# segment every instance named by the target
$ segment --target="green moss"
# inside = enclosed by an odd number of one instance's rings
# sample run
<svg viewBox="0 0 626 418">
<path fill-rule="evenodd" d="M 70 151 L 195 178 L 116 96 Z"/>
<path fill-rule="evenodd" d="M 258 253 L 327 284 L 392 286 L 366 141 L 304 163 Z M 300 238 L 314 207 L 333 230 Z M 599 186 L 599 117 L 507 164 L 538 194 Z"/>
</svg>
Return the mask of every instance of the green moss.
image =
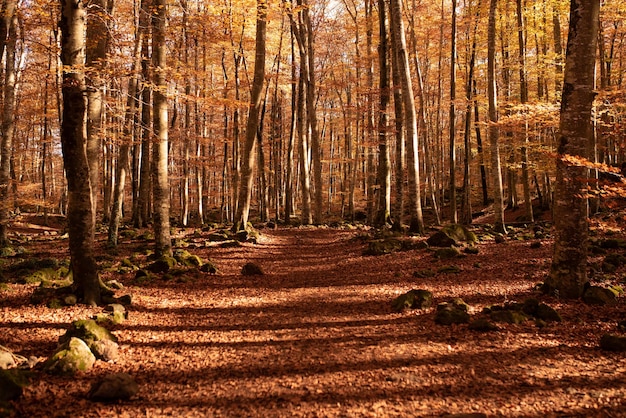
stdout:
<svg viewBox="0 0 626 418">
<path fill-rule="evenodd" d="M 393 309 L 399 312 L 405 309 L 425 309 L 431 307 L 433 302 L 433 296 L 432 292 L 426 290 L 420 289 L 413 289 L 406 293 L 401 295 L 394 299 L 392 303 Z"/>
</svg>

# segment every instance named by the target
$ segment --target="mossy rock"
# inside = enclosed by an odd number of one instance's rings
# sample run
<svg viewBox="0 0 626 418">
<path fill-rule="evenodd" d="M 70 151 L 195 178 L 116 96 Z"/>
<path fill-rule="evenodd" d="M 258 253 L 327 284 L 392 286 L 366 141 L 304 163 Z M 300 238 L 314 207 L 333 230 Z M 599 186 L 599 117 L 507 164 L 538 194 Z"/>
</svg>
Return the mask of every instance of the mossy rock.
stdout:
<svg viewBox="0 0 626 418">
<path fill-rule="evenodd" d="M 434 253 L 434 257 L 438 259 L 443 260 L 452 259 L 457 257 L 461 254 L 459 250 L 455 247 L 449 247 L 447 248 L 438 248 Z"/>
<path fill-rule="evenodd" d="M 467 254 L 474 255 L 479 254 L 479 248 L 475 246 L 470 246 L 463 248 L 463 252 Z"/>
<path fill-rule="evenodd" d="M 528 318 L 524 313 L 520 311 L 510 310 L 501 310 L 497 311 L 491 311 L 490 318 L 495 322 L 499 322 L 513 324 L 520 324 L 526 321 Z"/>
<path fill-rule="evenodd" d="M 202 266 L 200 266 L 199 270 L 206 273 L 212 274 L 216 274 L 218 271 L 217 267 L 210 261 L 205 261 Z"/>
<path fill-rule="evenodd" d="M 24 278 L 22 283 L 29 284 L 36 284 L 44 282 L 50 283 L 58 279 L 59 275 L 57 270 L 53 268 L 43 268 L 33 272 L 29 275 Z"/>
<path fill-rule="evenodd" d="M 448 266 L 444 266 L 438 269 L 439 274 L 440 273 L 447 274 L 457 274 L 461 272 L 462 270 L 460 267 L 452 265 Z"/>
<path fill-rule="evenodd" d="M 448 224 L 441 229 L 430 236 L 426 241 L 430 246 L 439 247 L 448 247 L 457 245 L 461 242 L 473 243 L 477 242 L 477 238 L 475 234 L 464 226 L 459 224 Z"/>
<path fill-rule="evenodd" d="M 72 337 L 64 344 L 44 363 L 43 367 L 45 371 L 51 374 L 64 375 L 72 375 L 80 371 L 87 371 L 92 368 L 96 360 L 95 356 L 85 342 L 81 338 Z"/>
<path fill-rule="evenodd" d="M 167 256 L 163 256 L 158 259 L 152 263 L 145 267 L 147 270 L 153 273 L 167 273 L 171 269 L 176 266 L 177 262 L 175 258 Z"/>
<path fill-rule="evenodd" d="M 93 401 L 113 402 L 119 400 L 128 400 L 138 392 L 139 387 L 133 378 L 125 372 L 108 375 L 94 383 L 91 387 L 88 394 L 88 398 Z"/>
<path fill-rule="evenodd" d="M 540 302 L 538 299 L 534 298 L 529 298 L 525 300 L 524 301 L 521 308 L 521 310 L 526 314 L 532 316 L 536 316 Z"/>
<path fill-rule="evenodd" d="M 17 252 L 13 247 L 9 246 L 3 246 L 5 247 L 0 247 L 0 257 L 13 257 L 18 254 L 17 253 Z"/>
<path fill-rule="evenodd" d="M 242 267 L 241 274 L 246 276 L 257 275 L 263 275 L 264 273 L 261 267 L 255 263 L 249 262 Z"/>
<path fill-rule="evenodd" d="M 437 311 L 435 317 L 435 323 L 442 325 L 446 325 L 459 324 L 469 323 L 470 319 L 469 313 L 463 310 L 458 308 L 454 305 L 449 303 L 442 303 L 437 306 Z"/>
<path fill-rule="evenodd" d="M 553 308 L 545 303 L 538 304 L 538 306 L 534 316 L 538 319 L 543 320 L 547 322 L 561 322 L 562 319 L 559 313 Z"/>
<path fill-rule="evenodd" d="M 420 289 L 413 289 L 404 294 L 401 295 L 394 299 L 392 303 L 393 309 L 398 312 L 408 309 L 426 309 L 431 307 L 433 302 L 433 295 L 431 291 Z"/>
<path fill-rule="evenodd" d="M 16 369 L 4 370 L 6 369 L 0 369 L 0 402 L 7 402 L 16 400 L 22 396 L 24 386 L 26 386 L 26 380 L 21 371 Z"/>
<path fill-rule="evenodd" d="M 418 278 L 429 278 L 435 276 L 435 272 L 429 269 L 425 269 L 425 270 L 414 271 L 412 274 L 413 277 Z"/>
<path fill-rule="evenodd" d="M 175 250 L 173 255 L 177 262 L 184 266 L 189 267 L 202 267 L 203 263 L 202 259 L 198 256 L 190 253 L 189 251 L 181 249 Z"/>
<path fill-rule="evenodd" d="M 615 249 L 619 248 L 624 245 L 624 241 L 613 238 L 606 238 L 608 239 L 601 240 L 598 244 L 600 248 L 607 249 Z"/>
<path fill-rule="evenodd" d="M 212 242 L 223 242 L 227 241 L 231 239 L 229 235 L 227 233 L 223 232 L 216 232 L 208 234 L 207 239 Z"/>
<path fill-rule="evenodd" d="M 591 305 L 608 306 L 612 306 L 617 304 L 617 294 L 614 290 L 598 286 L 589 286 L 584 293 L 582 298 L 585 303 Z"/>
<path fill-rule="evenodd" d="M 600 340 L 600 347 L 605 350 L 609 351 L 620 352 L 626 352 L 626 336 L 613 334 L 604 334 Z"/>
<path fill-rule="evenodd" d="M 376 240 L 369 242 L 368 247 L 364 252 L 364 255 L 374 256 L 378 256 L 392 253 L 398 251 L 402 249 L 402 241 L 396 238 L 388 238 Z"/>
<path fill-rule="evenodd" d="M 482 332 L 489 332 L 498 331 L 500 328 L 495 324 L 490 321 L 486 318 L 478 318 L 469 323 L 468 329 L 475 331 Z"/>
<path fill-rule="evenodd" d="M 96 358 L 97 359 L 105 361 L 113 361 L 119 358 L 119 348 L 118 344 L 112 341 L 106 340 L 99 340 L 101 341 L 96 341 L 89 345 L 90 349 Z"/>
<path fill-rule="evenodd" d="M 72 338 L 79 338 L 84 341 L 89 345 L 95 341 L 108 340 L 113 342 L 117 342 L 117 338 L 107 329 L 98 324 L 95 320 L 88 319 L 86 320 L 80 320 L 74 321 L 64 335 L 59 338 L 59 344 L 64 344 Z"/>
<path fill-rule="evenodd" d="M 133 239 L 137 238 L 138 234 L 138 231 L 134 229 L 124 229 L 120 231 L 120 236 L 121 236 L 128 239 Z"/>
</svg>

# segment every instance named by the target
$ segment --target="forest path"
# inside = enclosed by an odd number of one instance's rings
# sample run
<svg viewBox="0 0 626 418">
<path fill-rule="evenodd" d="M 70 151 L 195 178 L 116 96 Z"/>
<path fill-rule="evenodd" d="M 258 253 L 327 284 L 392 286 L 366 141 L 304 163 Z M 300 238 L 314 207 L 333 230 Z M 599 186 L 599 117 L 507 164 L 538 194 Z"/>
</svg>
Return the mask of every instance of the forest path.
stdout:
<svg viewBox="0 0 626 418">
<path fill-rule="evenodd" d="M 360 232 L 317 228 L 264 230 L 258 244 L 231 248 L 195 248 L 190 251 L 214 261 L 220 271 L 217 275 L 197 274 L 138 285 L 130 275 L 119 278 L 133 297 L 128 320 L 114 330 L 120 341 L 120 359 L 111 363 L 98 362 L 93 370 L 71 379 L 42 375 L 27 389 L 18 409 L 25 416 L 70 416 L 327 417 L 442 416 L 446 414 L 478 412 L 493 416 L 623 416 L 626 396 L 626 366 L 616 355 L 595 349 L 599 332 L 609 328 L 606 309 L 567 306 L 554 300 L 545 300 L 562 311 L 564 323 L 537 328 L 532 321 L 517 325 L 503 324 L 496 333 L 475 333 L 465 325 L 441 326 L 434 323 L 434 309 L 396 313 L 390 307 L 394 297 L 414 287 L 432 290 L 438 302 L 459 296 L 471 304 L 471 313 L 478 316 L 485 305 L 533 296 L 532 285 L 548 271 L 550 246 L 530 250 L 527 242 L 511 241 L 504 245 L 479 243 L 480 253 L 451 261 L 436 261 L 428 250 L 415 250 L 374 257 L 362 256 L 366 244 L 356 237 Z M 26 306 L 19 308 L 19 320 L 2 307 L 0 321 L 11 332 L 4 344 L 25 355 L 51 351 L 67 323 L 93 313 L 90 308 L 77 307 L 56 311 L 40 306 Z M 84 398 L 91 381 L 113 371 L 125 371 L 137 378 L 141 392 L 133 400 L 110 405 L 94 404 Z M 261 276 L 242 276 L 241 267 L 247 262 L 257 262 L 266 273 Z M 413 271 L 433 270 L 433 277 L 415 279 Z M 458 266 L 459 274 L 437 272 L 448 265 Z"/>
</svg>

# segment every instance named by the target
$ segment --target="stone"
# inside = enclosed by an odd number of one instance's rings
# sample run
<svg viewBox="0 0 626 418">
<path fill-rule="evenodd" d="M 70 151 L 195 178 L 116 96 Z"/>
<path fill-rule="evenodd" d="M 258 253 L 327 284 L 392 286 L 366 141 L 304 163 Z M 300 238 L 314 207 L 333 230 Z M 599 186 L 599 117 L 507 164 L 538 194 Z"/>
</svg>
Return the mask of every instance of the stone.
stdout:
<svg viewBox="0 0 626 418">
<path fill-rule="evenodd" d="M 524 313 L 520 311 L 510 310 L 500 310 L 498 311 L 492 311 L 490 315 L 491 319 L 496 322 L 499 322 L 513 324 L 520 324 L 524 322 L 528 319 Z"/>
<path fill-rule="evenodd" d="M 127 400 L 137 394 L 139 388 L 133 377 L 126 373 L 116 373 L 108 375 L 92 384 L 88 394 L 88 398 L 94 401 L 100 401 L 109 402 L 119 400 Z"/>
<path fill-rule="evenodd" d="M 447 325 L 469 323 L 470 317 L 469 313 L 451 303 L 442 303 L 437 306 L 437 312 L 435 316 L 435 323 L 442 325 Z"/>
<path fill-rule="evenodd" d="M 80 371 L 87 371 L 92 368 L 96 360 L 94 355 L 84 341 L 76 337 L 72 337 L 55 352 L 44 364 L 44 370 L 51 374 L 66 375 L 72 375 Z"/>
<path fill-rule="evenodd" d="M 215 232 L 207 235 L 207 239 L 212 242 L 222 242 L 230 240 L 230 237 L 225 233 Z"/>
<path fill-rule="evenodd" d="M 263 275 L 264 273 L 260 266 L 254 263 L 250 262 L 248 262 L 242 267 L 241 274 L 246 276 L 255 275 Z"/>
<path fill-rule="evenodd" d="M 157 260 L 150 264 L 145 268 L 152 273 L 166 273 L 175 266 L 176 266 L 177 262 L 175 258 L 167 256 L 162 256 Z"/>
<path fill-rule="evenodd" d="M 6 348 L 2 346 L 0 346 L 0 369 L 9 369 L 17 366 L 17 362 L 15 360 L 13 353 Z"/>
<path fill-rule="evenodd" d="M 211 274 L 216 274 L 218 271 L 216 266 L 210 261 L 205 261 L 203 265 L 198 269 L 202 272 L 203 272 Z"/>
<path fill-rule="evenodd" d="M 446 247 L 455 246 L 462 242 L 475 243 L 477 239 L 476 235 L 471 231 L 468 230 L 465 226 L 457 224 L 448 224 L 441 229 L 430 236 L 426 241 L 430 246 L 439 247 Z"/>
<path fill-rule="evenodd" d="M 402 249 L 402 241 L 396 238 L 389 237 L 391 238 L 380 239 L 369 242 L 368 247 L 364 252 L 364 255 L 374 256 L 378 256 L 392 253 L 398 251 Z"/>
<path fill-rule="evenodd" d="M 521 308 L 521 309 L 524 313 L 531 316 L 535 316 L 540 303 L 538 299 L 534 298 L 529 298 L 525 300 L 524 301 Z"/>
<path fill-rule="evenodd" d="M 426 309 L 431 307 L 433 302 L 433 294 L 429 291 L 421 289 L 414 289 L 397 297 L 392 303 L 393 309 L 399 312 L 405 309 Z"/>
<path fill-rule="evenodd" d="M 115 360 L 119 358 L 119 347 L 116 343 L 109 340 L 101 340 L 99 341 L 94 341 L 89 347 L 97 359 L 105 361 L 111 361 Z"/>
<path fill-rule="evenodd" d="M 471 330 L 481 332 L 485 332 L 498 331 L 499 327 L 495 324 L 490 321 L 486 318 L 479 318 L 469 323 L 468 328 Z"/>
<path fill-rule="evenodd" d="M 8 370 L 0 369 L 0 402 L 6 402 L 16 400 L 22 395 L 24 383 L 23 378 L 18 370 Z"/>
<path fill-rule="evenodd" d="M 600 340 L 600 347 L 605 350 L 609 351 L 620 352 L 626 352 L 626 336 L 621 335 L 609 334 L 604 334 Z"/>
<path fill-rule="evenodd" d="M 434 257 L 438 259 L 444 260 L 451 259 L 458 257 L 460 255 L 460 251 L 455 247 L 449 247 L 447 248 L 438 248 L 434 253 Z"/>
<path fill-rule="evenodd" d="M 534 316 L 538 319 L 548 322 L 561 322 L 562 320 L 561 316 L 555 309 L 544 303 L 540 303 L 538 306 Z"/>
<path fill-rule="evenodd" d="M 101 326 L 95 321 L 91 319 L 79 320 L 73 322 L 67 332 L 59 338 L 59 344 L 63 344 L 75 337 L 81 339 L 89 345 L 95 341 L 108 340 L 113 342 L 117 342 L 117 338 L 107 329 Z"/>
<path fill-rule="evenodd" d="M 589 286 L 584 293 L 582 298 L 584 303 L 591 305 L 607 306 L 612 306 L 617 304 L 617 299 L 616 294 L 613 290 L 598 286 Z"/>
</svg>

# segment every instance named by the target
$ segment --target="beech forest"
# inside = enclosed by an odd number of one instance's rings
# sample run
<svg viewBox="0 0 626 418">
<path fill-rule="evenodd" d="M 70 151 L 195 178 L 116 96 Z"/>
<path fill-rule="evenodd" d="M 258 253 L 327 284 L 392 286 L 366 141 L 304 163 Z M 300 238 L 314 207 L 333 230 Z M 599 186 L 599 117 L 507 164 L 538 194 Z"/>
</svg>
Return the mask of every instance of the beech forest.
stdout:
<svg viewBox="0 0 626 418">
<path fill-rule="evenodd" d="M 626 231 L 626 4 L 615 0 L 0 0 L 0 416 L 262 416 L 439 417 L 544 416 L 626 417 Z"/>
</svg>

